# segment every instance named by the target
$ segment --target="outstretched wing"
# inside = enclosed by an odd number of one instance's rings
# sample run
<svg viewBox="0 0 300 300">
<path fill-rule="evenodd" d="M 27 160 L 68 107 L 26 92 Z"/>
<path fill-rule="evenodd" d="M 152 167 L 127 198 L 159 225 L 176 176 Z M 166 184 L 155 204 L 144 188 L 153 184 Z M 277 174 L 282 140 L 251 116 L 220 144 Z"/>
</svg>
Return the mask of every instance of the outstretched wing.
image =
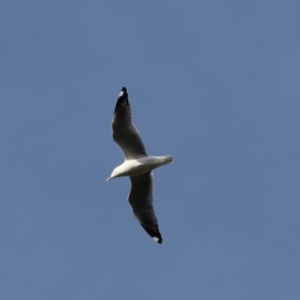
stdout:
<svg viewBox="0 0 300 300">
<path fill-rule="evenodd" d="M 125 87 L 123 87 L 119 95 L 116 105 L 112 122 L 112 131 L 113 139 L 122 149 L 124 153 L 126 159 L 133 159 L 141 157 L 147 155 L 144 145 L 140 137 L 136 128 L 132 122 L 130 105 L 128 99 L 128 95 L 127 91 Z"/>
<path fill-rule="evenodd" d="M 131 181 L 131 188 L 128 199 L 131 206 L 134 214 L 137 219 L 145 230 L 154 240 L 160 244 L 162 243 L 162 239 L 161 235 L 159 231 L 158 224 L 153 207 L 153 180 L 152 173 L 150 172 L 144 174 L 130 177 Z"/>
</svg>

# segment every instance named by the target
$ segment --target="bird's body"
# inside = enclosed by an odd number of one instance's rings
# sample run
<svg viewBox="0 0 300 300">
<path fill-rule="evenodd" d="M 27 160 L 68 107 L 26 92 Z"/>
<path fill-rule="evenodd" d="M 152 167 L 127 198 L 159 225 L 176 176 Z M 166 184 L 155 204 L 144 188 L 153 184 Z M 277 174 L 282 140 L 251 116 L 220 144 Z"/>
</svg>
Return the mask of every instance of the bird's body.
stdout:
<svg viewBox="0 0 300 300">
<path fill-rule="evenodd" d="M 112 173 L 108 180 L 118 177 L 125 176 L 133 176 L 143 174 L 151 171 L 161 166 L 169 163 L 173 160 L 171 156 L 169 155 L 165 155 L 167 156 L 161 156 L 157 157 L 153 156 L 145 156 L 135 159 L 126 160 L 120 165 L 115 168 Z"/>
<path fill-rule="evenodd" d="M 122 148 L 125 157 L 125 161 L 113 170 L 107 181 L 117 177 L 125 176 L 129 176 L 131 180 L 131 188 L 128 199 L 134 214 L 142 226 L 151 237 L 158 243 L 162 243 L 162 238 L 158 228 L 158 224 L 153 207 L 153 179 L 152 170 L 169 163 L 173 161 L 173 157 L 169 155 L 161 156 L 148 156 L 143 143 L 136 129 L 131 120 L 131 112 L 126 88 L 125 87 L 121 90 L 115 109 L 112 124 L 113 136 L 114 141 Z"/>
</svg>

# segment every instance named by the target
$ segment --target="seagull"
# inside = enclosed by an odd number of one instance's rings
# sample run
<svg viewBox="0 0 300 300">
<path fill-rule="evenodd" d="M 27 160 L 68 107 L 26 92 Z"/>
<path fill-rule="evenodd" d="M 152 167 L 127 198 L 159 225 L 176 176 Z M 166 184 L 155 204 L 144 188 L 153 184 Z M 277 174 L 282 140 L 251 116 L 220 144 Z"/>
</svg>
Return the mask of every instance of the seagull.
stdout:
<svg viewBox="0 0 300 300">
<path fill-rule="evenodd" d="M 112 121 L 112 136 L 114 141 L 120 146 L 124 153 L 125 159 L 123 163 L 115 168 L 107 179 L 107 181 L 117 177 L 129 176 L 131 181 L 131 189 L 128 196 L 128 200 L 134 214 L 137 219 L 146 232 L 158 243 L 162 244 L 162 237 L 159 231 L 157 219 L 153 207 L 153 179 L 152 170 L 164 165 L 171 163 L 173 160 L 172 156 L 168 155 L 162 156 L 148 156 L 144 145 L 135 126 L 132 122 L 130 105 L 129 103 L 127 90 L 124 86 L 120 93 L 116 104 Z"/>
</svg>

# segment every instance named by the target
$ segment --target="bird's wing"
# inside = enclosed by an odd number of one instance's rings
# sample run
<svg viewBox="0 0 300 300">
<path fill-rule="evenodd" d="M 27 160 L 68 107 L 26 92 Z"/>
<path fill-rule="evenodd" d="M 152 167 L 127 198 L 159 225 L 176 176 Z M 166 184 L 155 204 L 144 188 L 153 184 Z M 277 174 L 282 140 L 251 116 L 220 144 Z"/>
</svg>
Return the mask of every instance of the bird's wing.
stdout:
<svg viewBox="0 0 300 300">
<path fill-rule="evenodd" d="M 145 230 L 154 240 L 160 244 L 162 243 L 162 239 L 161 235 L 159 231 L 157 220 L 153 207 L 153 182 L 152 173 L 150 172 L 144 174 L 130 177 L 131 181 L 131 188 L 128 199 L 131 206 L 134 214 L 142 226 Z"/>
<path fill-rule="evenodd" d="M 116 105 L 112 122 L 112 131 L 113 139 L 122 149 L 124 153 L 126 159 L 133 159 L 141 157 L 147 155 L 144 145 L 140 137 L 136 128 L 132 122 L 130 106 L 128 99 L 128 95 L 127 91 L 124 86 L 121 91 L 118 99 Z"/>
</svg>

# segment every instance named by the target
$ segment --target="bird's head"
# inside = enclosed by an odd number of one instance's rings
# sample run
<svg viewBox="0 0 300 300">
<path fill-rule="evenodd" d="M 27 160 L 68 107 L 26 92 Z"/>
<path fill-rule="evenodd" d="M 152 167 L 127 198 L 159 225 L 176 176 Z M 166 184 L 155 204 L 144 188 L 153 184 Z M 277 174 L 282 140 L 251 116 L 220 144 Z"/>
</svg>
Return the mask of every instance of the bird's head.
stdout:
<svg viewBox="0 0 300 300">
<path fill-rule="evenodd" d="M 116 167 L 112 172 L 110 176 L 105 180 L 108 181 L 109 181 L 114 178 L 121 176 L 120 169 L 119 167 Z"/>
</svg>

